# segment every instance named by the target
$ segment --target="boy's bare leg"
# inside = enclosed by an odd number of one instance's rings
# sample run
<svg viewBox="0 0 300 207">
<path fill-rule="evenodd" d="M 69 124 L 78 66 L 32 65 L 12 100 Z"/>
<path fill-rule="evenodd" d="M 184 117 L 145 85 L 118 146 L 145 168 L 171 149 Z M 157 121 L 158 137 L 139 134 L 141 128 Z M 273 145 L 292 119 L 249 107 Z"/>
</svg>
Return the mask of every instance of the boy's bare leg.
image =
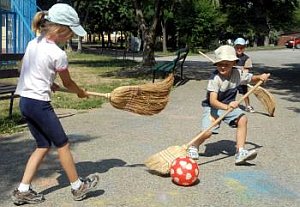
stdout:
<svg viewBox="0 0 300 207">
<path fill-rule="evenodd" d="M 72 155 L 69 147 L 69 143 L 62 147 L 58 148 L 58 153 L 61 164 L 66 173 L 68 178 L 71 183 L 76 181 L 77 179 L 78 181 L 78 175 Z"/>
<path fill-rule="evenodd" d="M 257 154 L 258 153 L 254 150 L 248 150 L 244 149 L 245 144 L 246 140 L 247 132 L 247 118 L 244 114 L 238 121 L 238 126 L 237 130 L 236 139 L 237 145 L 236 143 L 237 152 L 235 158 L 235 164 L 238 165 L 244 164 L 247 163 L 248 160 L 252 160 L 256 158 Z"/>
<path fill-rule="evenodd" d="M 246 107 L 249 106 L 250 106 L 250 102 L 249 97 L 246 97 L 244 100 Z"/>
<path fill-rule="evenodd" d="M 209 138 L 212 134 L 213 133 L 209 131 L 209 132 L 204 133 L 201 137 L 201 138 L 195 141 L 192 145 L 198 148 L 199 148 L 200 145 L 203 144 L 204 141 Z"/>
<path fill-rule="evenodd" d="M 243 116 L 239 118 L 237 124 L 236 140 L 236 144 L 237 152 L 239 148 L 244 148 L 246 140 L 247 132 L 247 124 L 248 120 L 246 116 L 244 114 Z"/>
</svg>

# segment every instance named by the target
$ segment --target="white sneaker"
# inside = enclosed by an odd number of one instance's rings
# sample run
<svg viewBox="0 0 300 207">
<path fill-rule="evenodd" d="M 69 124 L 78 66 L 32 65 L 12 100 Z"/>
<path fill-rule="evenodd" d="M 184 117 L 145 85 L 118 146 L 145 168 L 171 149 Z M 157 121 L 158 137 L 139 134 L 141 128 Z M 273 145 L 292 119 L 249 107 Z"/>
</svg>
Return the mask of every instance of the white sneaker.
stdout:
<svg viewBox="0 0 300 207">
<path fill-rule="evenodd" d="M 193 146 L 190 146 L 187 150 L 187 156 L 193 159 L 194 160 L 198 160 L 199 158 L 199 153 L 197 147 Z"/>
<path fill-rule="evenodd" d="M 95 174 L 92 174 L 85 178 L 80 178 L 82 182 L 81 186 L 76 190 L 71 189 L 71 193 L 73 194 L 73 198 L 75 201 L 79 201 L 84 199 L 90 191 L 94 190 L 96 186 L 97 185 L 99 180 L 99 176 Z"/>
<path fill-rule="evenodd" d="M 255 159 L 257 155 L 257 152 L 254 150 L 248 150 L 250 151 L 243 149 L 241 150 L 237 153 L 236 152 L 235 159 L 235 163 L 236 165 L 245 164 L 246 162 L 246 161 Z"/>
<path fill-rule="evenodd" d="M 255 111 L 253 107 L 249 105 L 245 107 L 247 108 L 245 109 L 247 112 L 254 113 Z"/>
</svg>

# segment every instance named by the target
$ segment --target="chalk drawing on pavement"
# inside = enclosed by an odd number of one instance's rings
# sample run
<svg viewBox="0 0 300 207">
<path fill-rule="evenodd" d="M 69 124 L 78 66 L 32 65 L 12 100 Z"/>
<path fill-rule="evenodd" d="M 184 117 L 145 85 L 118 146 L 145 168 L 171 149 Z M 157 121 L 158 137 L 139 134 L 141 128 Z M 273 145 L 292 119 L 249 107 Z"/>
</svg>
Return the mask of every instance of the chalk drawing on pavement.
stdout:
<svg viewBox="0 0 300 207">
<path fill-rule="evenodd" d="M 233 171 L 225 174 L 225 183 L 227 187 L 234 189 L 232 190 L 242 198 L 246 200 L 255 197 L 262 197 L 293 198 L 299 198 L 299 196 L 293 191 L 289 189 L 282 184 L 275 180 L 275 178 L 266 173 L 262 171 L 253 170 L 249 171 Z"/>
</svg>

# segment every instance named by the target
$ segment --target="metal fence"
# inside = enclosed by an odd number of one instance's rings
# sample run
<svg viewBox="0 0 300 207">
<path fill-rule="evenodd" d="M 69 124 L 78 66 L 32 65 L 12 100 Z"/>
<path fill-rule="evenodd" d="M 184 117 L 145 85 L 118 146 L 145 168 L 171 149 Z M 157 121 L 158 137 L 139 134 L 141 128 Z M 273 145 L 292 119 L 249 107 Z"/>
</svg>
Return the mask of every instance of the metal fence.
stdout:
<svg viewBox="0 0 300 207">
<path fill-rule="evenodd" d="M 24 53 L 28 42 L 35 37 L 34 33 L 31 30 L 31 23 L 34 16 L 37 10 L 36 0 L 1 0 L 0 17 L 0 21 L 2 25 L 0 29 L 0 35 L 2 40 L 0 42 L 0 53 Z"/>
</svg>

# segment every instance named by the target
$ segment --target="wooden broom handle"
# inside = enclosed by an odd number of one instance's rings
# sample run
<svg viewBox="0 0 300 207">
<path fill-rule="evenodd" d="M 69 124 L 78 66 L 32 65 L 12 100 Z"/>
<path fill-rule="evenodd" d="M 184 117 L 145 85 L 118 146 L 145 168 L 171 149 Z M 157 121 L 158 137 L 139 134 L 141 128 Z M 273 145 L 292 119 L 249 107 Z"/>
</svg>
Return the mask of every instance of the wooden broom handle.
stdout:
<svg viewBox="0 0 300 207">
<path fill-rule="evenodd" d="M 102 93 L 94 92 L 86 91 L 87 94 L 93 96 L 104 97 L 108 99 L 110 98 L 110 93 Z M 75 93 L 76 92 L 72 92 L 65 88 L 60 88 L 56 91 L 71 93 Z"/>
<path fill-rule="evenodd" d="M 213 122 L 211 126 L 200 133 L 190 141 L 187 145 L 188 147 L 194 143 L 194 142 L 200 138 L 206 133 L 214 127 L 220 122 L 221 122 L 224 117 L 234 109 L 231 106 L 225 113 Z M 256 85 L 252 87 L 249 91 L 238 100 L 238 104 L 239 104 L 255 90 L 264 82 L 261 79 Z"/>
<path fill-rule="evenodd" d="M 200 54 L 209 60 L 213 63 L 216 62 L 214 60 L 205 54 L 200 51 L 198 51 L 199 53 Z"/>
<path fill-rule="evenodd" d="M 89 95 L 95 96 L 104 97 L 108 99 L 109 99 L 111 94 L 109 93 L 101 93 L 95 92 L 87 91 L 85 92 Z"/>
</svg>

